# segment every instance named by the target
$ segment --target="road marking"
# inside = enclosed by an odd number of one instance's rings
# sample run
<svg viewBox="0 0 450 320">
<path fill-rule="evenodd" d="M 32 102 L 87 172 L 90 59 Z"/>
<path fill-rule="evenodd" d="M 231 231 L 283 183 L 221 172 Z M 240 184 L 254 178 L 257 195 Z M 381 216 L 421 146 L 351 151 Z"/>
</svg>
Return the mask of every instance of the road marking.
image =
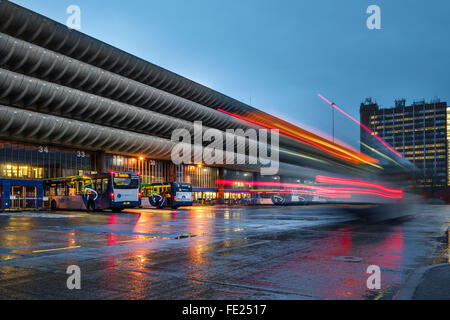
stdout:
<svg viewBox="0 0 450 320">
<path fill-rule="evenodd" d="M 133 239 L 129 240 L 117 241 L 114 243 L 125 243 L 139 241 L 143 241 L 150 240 L 152 239 Z"/>
<path fill-rule="evenodd" d="M 47 252 L 52 251 L 64 250 L 78 248 L 82 246 L 70 246 L 72 247 L 57 248 L 53 249 L 37 250 L 33 251 L 33 253 Z"/>
<path fill-rule="evenodd" d="M 380 293 L 376 296 L 374 300 L 379 300 L 382 296 L 383 298 L 383 292 Z"/>
<path fill-rule="evenodd" d="M 30 212 L 8 212 L 4 213 L 0 213 L 0 216 L 22 217 L 46 218 L 53 218 L 57 219 L 66 218 L 80 218 L 84 217 L 80 215 L 57 214 L 53 213 L 47 214 L 48 213 Z"/>
</svg>

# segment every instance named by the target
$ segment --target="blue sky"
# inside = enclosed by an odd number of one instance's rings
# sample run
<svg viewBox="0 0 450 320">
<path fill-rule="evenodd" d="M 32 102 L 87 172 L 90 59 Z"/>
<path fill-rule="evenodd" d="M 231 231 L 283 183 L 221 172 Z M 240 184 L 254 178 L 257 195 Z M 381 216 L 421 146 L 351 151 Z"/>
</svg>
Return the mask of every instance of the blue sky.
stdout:
<svg viewBox="0 0 450 320">
<path fill-rule="evenodd" d="M 65 24 L 67 17 L 66 8 L 73 3 L 81 7 L 82 27 L 81 31 L 154 63 L 247 103 L 263 110 L 326 133 L 331 131 L 331 108 L 316 96 L 320 93 L 359 119 L 359 104 L 366 97 L 374 97 L 382 106 L 391 107 L 395 98 L 406 98 L 408 102 L 421 99 L 429 100 L 437 96 L 446 101 L 450 100 L 450 0 L 370 0 L 315 0 L 157 0 L 96 0 L 15 0 L 15 2 Z M 336 118 L 336 137 L 357 146 L 359 127 L 339 114 Z M 373 3 L 381 8 L 381 30 L 368 30 L 366 8 Z"/>
</svg>

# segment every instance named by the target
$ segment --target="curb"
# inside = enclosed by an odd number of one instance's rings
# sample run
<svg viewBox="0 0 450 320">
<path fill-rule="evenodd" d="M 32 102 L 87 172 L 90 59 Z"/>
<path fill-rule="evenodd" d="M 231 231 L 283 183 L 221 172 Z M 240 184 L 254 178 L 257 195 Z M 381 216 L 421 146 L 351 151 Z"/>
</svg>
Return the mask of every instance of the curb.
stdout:
<svg viewBox="0 0 450 320">
<path fill-rule="evenodd" d="M 445 266 L 450 266 L 450 263 L 441 263 L 443 264 L 438 264 L 420 268 L 415 270 L 413 273 L 408 279 L 405 285 L 400 291 L 400 292 L 396 298 L 396 300 L 413 300 L 414 295 L 417 288 L 421 282 L 426 272 L 430 271 L 432 269 Z"/>
</svg>

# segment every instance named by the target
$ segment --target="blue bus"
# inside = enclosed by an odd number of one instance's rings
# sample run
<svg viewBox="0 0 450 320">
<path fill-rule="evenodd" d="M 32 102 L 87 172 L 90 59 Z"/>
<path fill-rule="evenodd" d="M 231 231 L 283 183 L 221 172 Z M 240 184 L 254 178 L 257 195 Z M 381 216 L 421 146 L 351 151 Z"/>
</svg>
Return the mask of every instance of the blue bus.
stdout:
<svg viewBox="0 0 450 320">
<path fill-rule="evenodd" d="M 192 206 L 193 201 L 192 196 L 192 187 L 191 183 L 179 182 L 165 182 L 167 183 L 162 183 L 142 184 L 142 200 L 141 204 L 143 208 L 152 207 L 160 208 L 167 207 L 171 207 L 172 209 L 176 209 L 181 206 Z"/>
<path fill-rule="evenodd" d="M 140 178 L 139 174 L 132 172 L 116 172 L 112 171 L 108 173 L 104 173 L 74 176 L 55 179 L 50 179 L 44 180 L 44 191 L 49 205 L 52 210 L 62 209 L 95 211 L 100 210 L 110 209 L 115 212 L 119 212 L 126 208 L 132 208 L 140 206 L 141 191 Z"/>
</svg>

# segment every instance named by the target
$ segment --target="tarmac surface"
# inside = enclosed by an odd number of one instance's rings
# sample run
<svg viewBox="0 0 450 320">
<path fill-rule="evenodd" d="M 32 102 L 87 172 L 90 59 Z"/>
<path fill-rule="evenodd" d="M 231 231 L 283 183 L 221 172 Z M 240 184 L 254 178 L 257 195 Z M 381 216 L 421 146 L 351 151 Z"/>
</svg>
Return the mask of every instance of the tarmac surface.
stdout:
<svg viewBox="0 0 450 320">
<path fill-rule="evenodd" d="M 449 261 L 449 247 L 445 232 L 450 224 L 450 206 L 416 206 L 408 210 L 408 217 L 399 220 L 370 223 L 339 208 L 330 206 L 278 207 L 196 207 L 173 210 L 137 209 L 117 214 L 110 213 L 60 212 L 0 212 L 0 299 L 395 299 L 416 269 Z M 448 273 L 444 270 L 423 276 L 414 298 L 439 298 L 442 278 L 446 278 L 448 288 Z M 367 289 L 367 268 L 371 265 L 378 265 L 381 271 L 381 290 Z M 81 273 L 81 290 L 69 290 L 67 268 L 72 265 L 79 266 Z"/>
</svg>

